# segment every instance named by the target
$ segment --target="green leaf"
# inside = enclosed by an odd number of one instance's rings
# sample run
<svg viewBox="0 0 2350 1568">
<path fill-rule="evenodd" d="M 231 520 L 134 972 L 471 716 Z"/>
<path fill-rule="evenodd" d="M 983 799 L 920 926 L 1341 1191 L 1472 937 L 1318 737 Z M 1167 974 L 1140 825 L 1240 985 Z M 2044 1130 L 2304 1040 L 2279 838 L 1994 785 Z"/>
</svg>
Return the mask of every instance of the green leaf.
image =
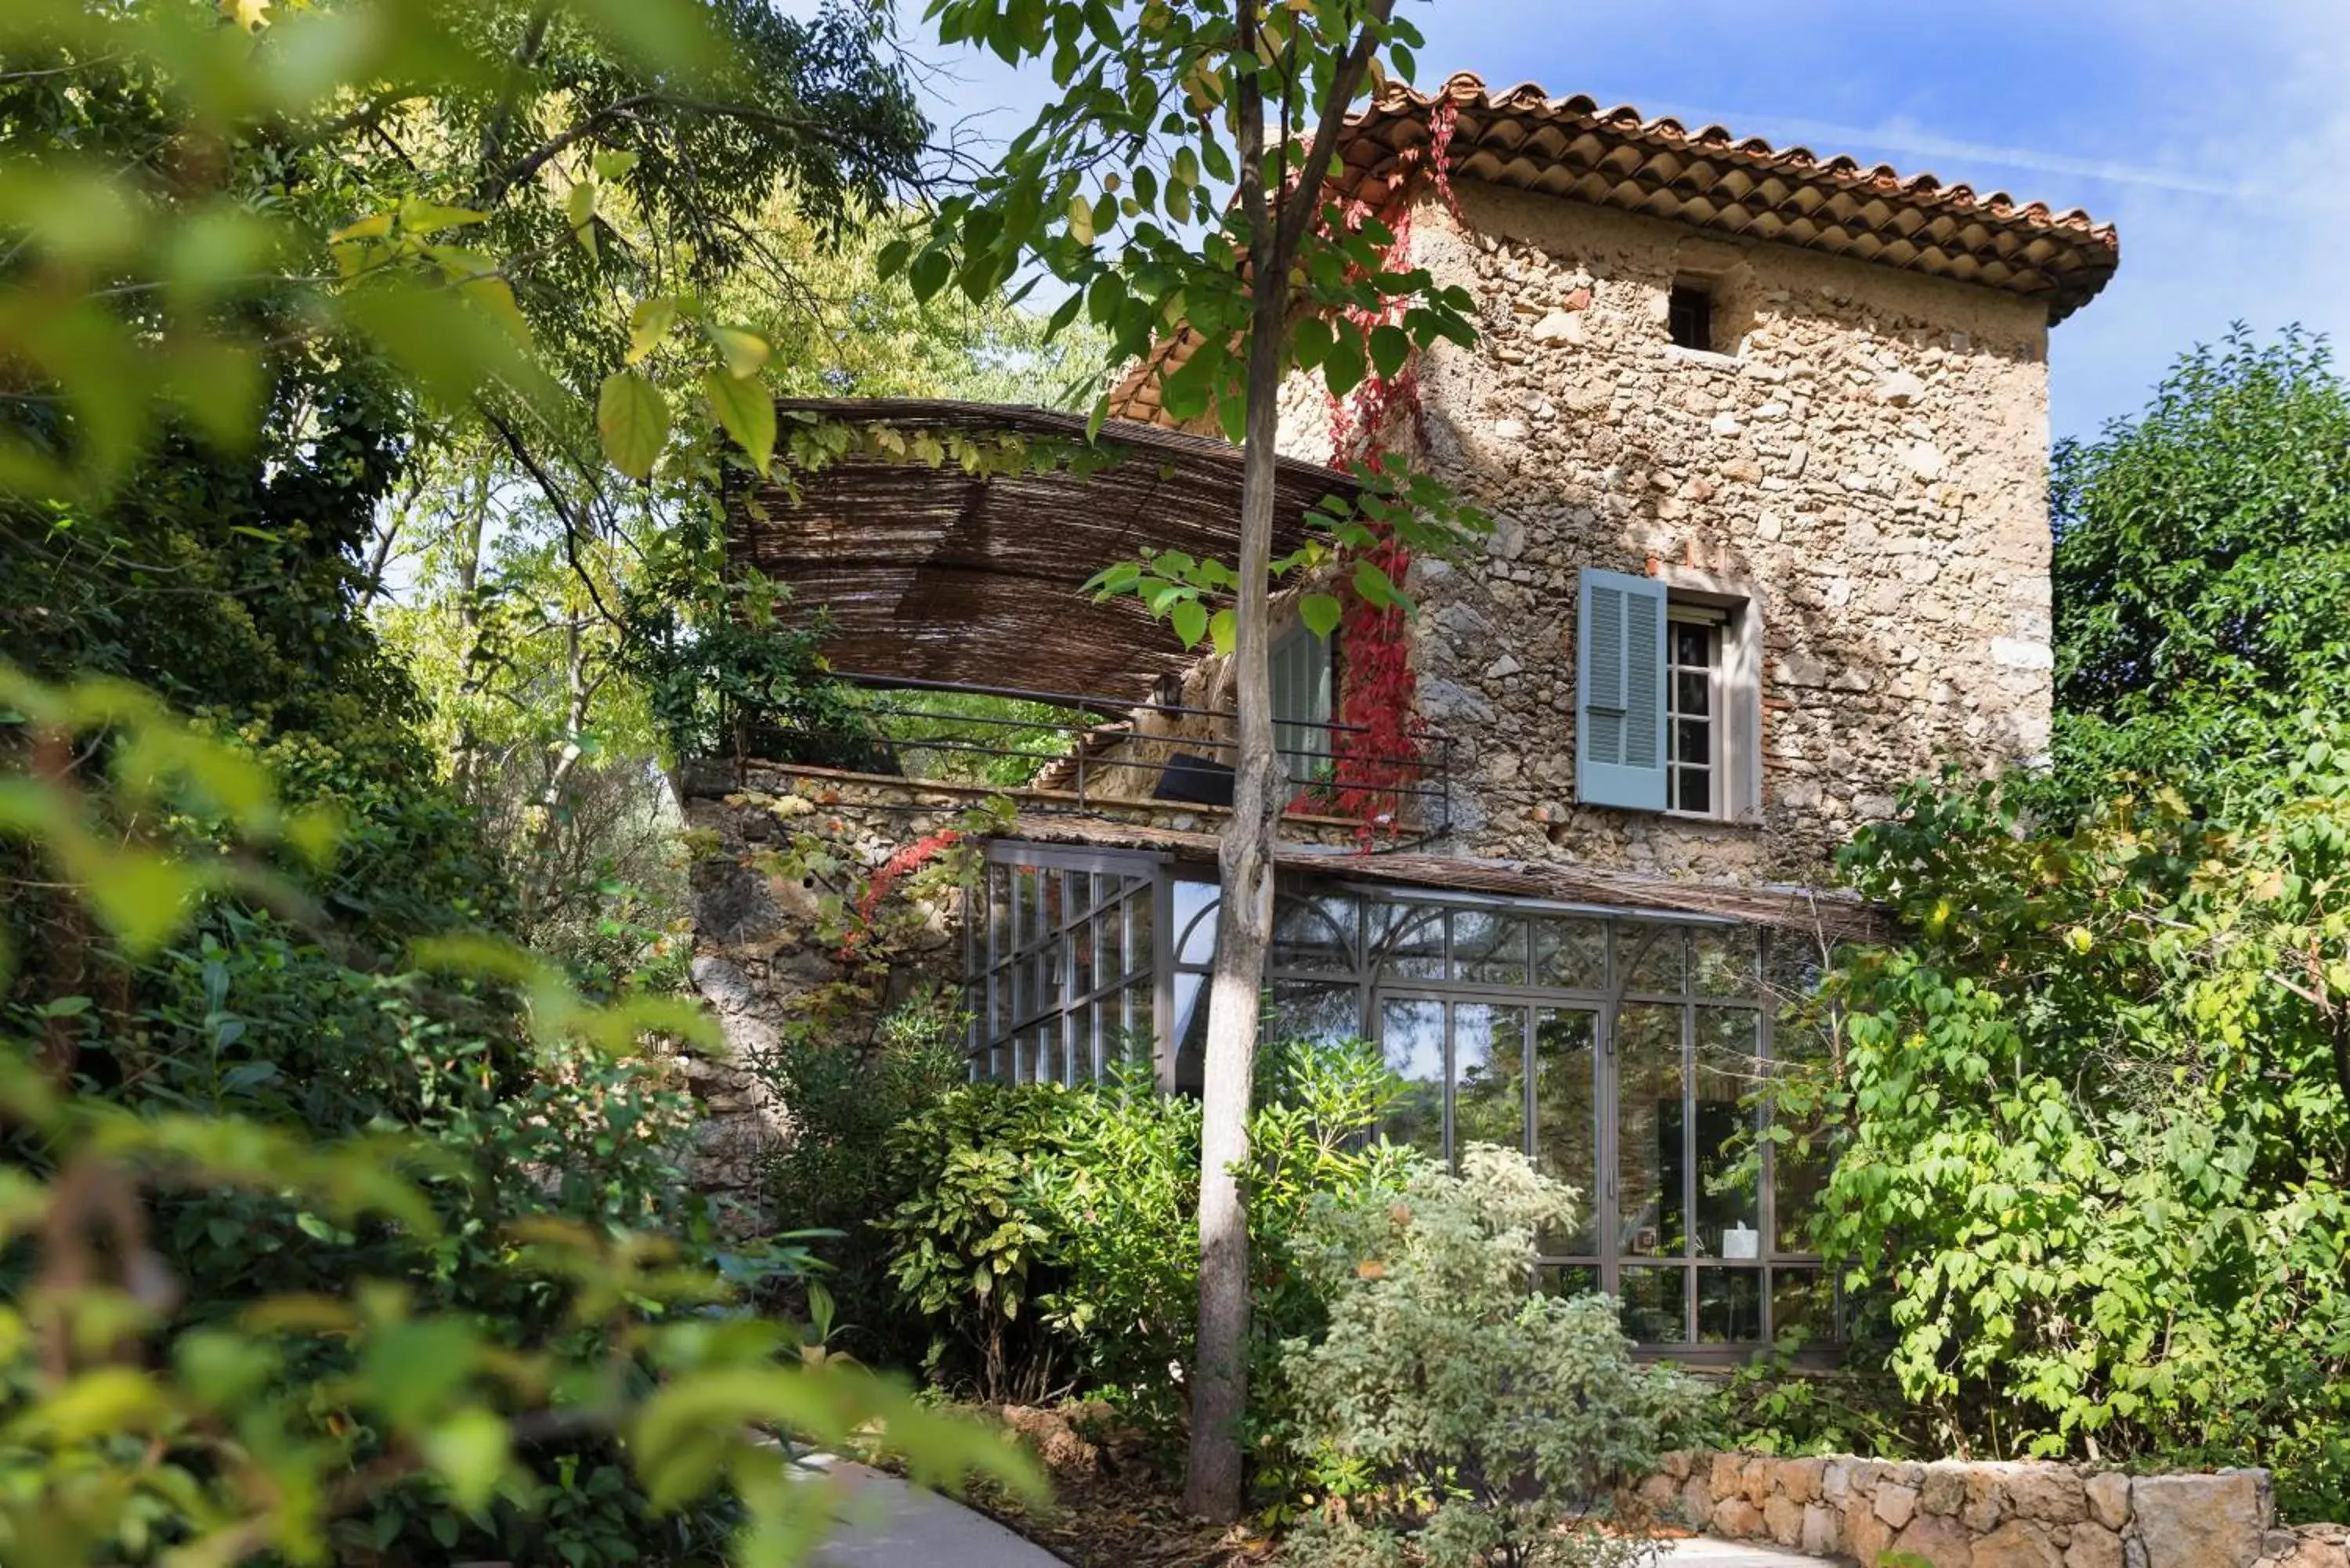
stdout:
<svg viewBox="0 0 2350 1568">
<path fill-rule="evenodd" d="M 1236 649 L 1236 618 L 1232 608 L 1227 607 L 1217 610 L 1210 619 L 1209 633 L 1214 650 L 1220 656 L 1230 657 Z"/>
<path fill-rule="evenodd" d="M 1341 619 L 1342 607 L 1337 597 L 1325 593 L 1303 595 L 1298 607 L 1300 620 L 1315 636 L 1326 639 L 1336 631 Z"/>
<path fill-rule="evenodd" d="M 421 1446 L 425 1461 L 439 1474 L 458 1505 L 469 1513 L 479 1513 L 488 1506 L 512 1463 L 507 1427 L 494 1413 L 481 1407 L 464 1409 L 434 1426 L 424 1435 Z"/>
<path fill-rule="evenodd" d="M 631 314 L 629 328 L 630 345 L 627 358 L 629 365 L 639 364 L 656 348 L 678 318 L 678 303 L 672 296 L 649 297 L 637 305 Z"/>
<path fill-rule="evenodd" d="M 201 882 L 191 867 L 172 857 L 133 848 L 99 854 L 88 864 L 83 878 L 84 897 L 128 952 L 142 957 L 161 945 L 177 929 L 192 908 Z"/>
<path fill-rule="evenodd" d="M 1185 598 L 1175 603 L 1169 611 L 1170 621 L 1186 649 L 1195 647 L 1208 632 L 1210 618 L 1209 611 L 1195 598 Z"/>
<path fill-rule="evenodd" d="M 1301 369 L 1311 369 L 1322 364 L 1330 348 L 1334 336 L 1329 321 L 1318 316 L 1307 316 L 1299 321 L 1293 334 L 1293 354 L 1295 364 Z"/>
<path fill-rule="evenodd" d="M 917 303 L 925 303 L 940 292 L 951 275 L 951 261 L 945 251 L 934 248 L 923 252 L 914 259 L 909 270 L 909 281 Z"/>
<path fill-rule="evenodd" d="M 1373 328 L 1369 336 L 1369 348 L 1372 364 L 1382 380 L 1391 380 L 1401 371 L 1409 359 L 1411 349 L 1410 337 L 1399 326 L 1383 324 Z"/>
<path fill-rule="evenodd" d="M 485 221 L 488 213 L 476 210 L 442 205 L 414 198 L 402 201 L 398 211 L 400 226 L 410 233 L 421 235 Z"/>
<path fill-rule="evenodd" d="M 765 364 L 771 354 L 770 345 L 764 337 L 747 329 L 736 327 L 712 326 L 707 329 L 711 339 L 721 354 L 727 375 L 739 379 L 755 375 Z"/>
<path fill-rule="evenodd" d="M 629 369 L 609 375 L 602 384 L 597 411 L 598 429 L 606 455 L 615 467 L 639 482 L 648 479 L 667 439 L 671 413 L 658 390 L 642 376 Z"/>
<path fill-rule="evenodd" d="M 1331 395 L 1343 398 L 1362 382 L 1365 370 L 1364 338 L 1350 324 L 1336 330 L 1330 348 L 1323 362 L 1325 384 Z"/>
<path fill-rule="evenodd" d="M 773 398 L 759 380 L 737 379 L 713 370 L 703 375 L 702 386 L 722 427 L 749 456 L 755 471 L 764 475 L 768 472 L 776 438 L 776 414 Z"/>
<path fill-rule="evenodd" d="M 572 186 L 566 197 L 565 206 L 567 220 L 575 238 L 582 244 L 591 257 L 598 254 L 594 224 L 598 192 L 595 183 L 584 181 Z"/>
</svg>

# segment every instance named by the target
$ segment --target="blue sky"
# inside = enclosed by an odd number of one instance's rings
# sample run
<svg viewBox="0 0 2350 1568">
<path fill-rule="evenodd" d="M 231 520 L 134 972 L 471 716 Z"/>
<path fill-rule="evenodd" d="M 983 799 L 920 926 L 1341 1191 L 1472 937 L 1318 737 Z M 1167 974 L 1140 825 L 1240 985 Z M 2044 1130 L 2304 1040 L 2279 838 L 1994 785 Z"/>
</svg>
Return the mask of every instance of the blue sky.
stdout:
<svg viewBox="0 0 2350 1568">
<path fill-rule="evenodd" d="M 1494 88 L 1534 79 L 1556 96 L 1575 93 L 1811 148 L 2087 211 L 2119 226 L 2123 262 L 2116 281 L 2052 337 L 2052 422 L 2055 435 L 2090 435 L 2107 418 L 2134 411 L 2176 353 L 2242 320 L 2266 333 L 2295 320 L 2350 342 L 2350 0 L 1706 0 L 1601 5 L 1529 0 L 1406 0 L 1404 11 L 1427 36 L 1419 86 L 1432 87 L 1454 69 L 1474 70 Z M 1049 78 L 1011 72 L 990 57 L 948 56 L 925 41 L 919 0 L 905 0 L 905 38 L 941 68 L 931 77 L 933 118 L 1009 137 L 1050 89 Z"/>
</svg>

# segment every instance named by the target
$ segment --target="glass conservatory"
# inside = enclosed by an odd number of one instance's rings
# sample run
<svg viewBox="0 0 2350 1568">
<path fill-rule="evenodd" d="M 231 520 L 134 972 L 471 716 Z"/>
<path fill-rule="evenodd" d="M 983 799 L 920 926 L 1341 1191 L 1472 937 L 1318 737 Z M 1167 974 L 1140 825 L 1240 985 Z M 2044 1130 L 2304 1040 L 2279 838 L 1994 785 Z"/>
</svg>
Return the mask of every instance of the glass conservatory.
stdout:
<svg viewBox="0 0 2350 1568">
<path fill-rule="evenodd" d="M 1375 1040 L 1409 1091 L 1390 1116 L 1385 1136 L 1449 1159 L 1472 1141 L 1514 1145 L 1585 1196 L 1585 1217 L 1574 1231 L 1545 1238 L 1541 1286 L 1565 1293 L 1601 1289 L 1619 1300 L 1627 1333 L 1651 1346 L 1727 1352 L 1768 1343 L 1792 1328 L 1831 1338 L 1834 1293 L 1802 1237 L 1820 1171 L 1765 1150 L 1759 1177 L 1736 1174 L 1753 1112 L 1746 1098 L 1773 1059 L 1773 997 L 1806 980 L 1794 952 L 1774 953 L 1769 929 L 1725 919 L 1571 906 L 1346 881 L 1341 864 L 1328 878 L 1283 877 L 1267 986 L 1268 1032 L 1284 1038 Z M 1210 867 L 1146 854 L 998 843 L 990 847 L 983 906 L 965 925 L 974 1071 L 996 1079 L 1092 1082 L 1121 1062 L 1149 1063 L 1163 1088 L 1199 1090 L 1218 893 Z"/>
</svg>

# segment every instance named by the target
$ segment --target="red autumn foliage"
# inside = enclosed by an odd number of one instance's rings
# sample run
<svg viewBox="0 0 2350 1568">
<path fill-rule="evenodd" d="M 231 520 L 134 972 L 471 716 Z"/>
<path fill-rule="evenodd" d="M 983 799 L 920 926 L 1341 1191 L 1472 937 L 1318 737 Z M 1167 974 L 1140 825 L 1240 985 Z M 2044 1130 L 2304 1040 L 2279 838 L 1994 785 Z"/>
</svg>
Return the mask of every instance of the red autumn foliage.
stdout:
<svg viewBox="0 0 2350 1568">
<path fill-rule="evenodd" d="M 838 955 L 845 959 L 853 954 L 864 938 L 870 933 L 874 915 L 893 887 L 907 874 L 960 841 L 962 836 L 959 829 L 943 829 L 900 847 L 874 872 L 855 908 L 857 925 L 842 941 Z"/>
<path fill-rule="evenodd" d="M 1336 773 L 1329 793 L 1336 814 L 1361 823 L 1361 838 L 1400 833 L 1404 794 L 1421 778 L 1424 727 L 1415 715 L 1416 681 L 1404 612 L 1395 606 L 1375 606 L 1348 590 L 1339 627 L 1343 654 L 1336 728 L 1331 736 Z M 1334 467 L 1361 461 L 1377 472 L 1383 467 L 1384 441 L 1397 419 L 1409 420 L 1414 440 L 1423 437 L 1417 367 L 1409 362 L 1391 379 L 1372 371 L 1347 399 L 1330 398 Z M 1350 231 L 1377 215 L 1394 235 L 1379 260 L 1383 269 L 1401 270 L 1408 265 L 1415 182 L 1398 182 L 1386 209 L 1377 214 L 1358 200 L 1344 210 L 1342 220 Z M 1433 109 L 1424 171 L 1456 217 L 1460 210 L 1449 181 L 1448 151 L 1458 114 L 1453 103 L 1444 99 Z M 1399 541 L 1387 536 L 1363 556 L 1399 585 L 1410 567 L 1410 552 Z M 1348 311 L 1347 322 L 1367 336 L 1374 327 L 1399 322 L 1403 306 L 1391 301 L 1380 312 Z"/>
</svg>

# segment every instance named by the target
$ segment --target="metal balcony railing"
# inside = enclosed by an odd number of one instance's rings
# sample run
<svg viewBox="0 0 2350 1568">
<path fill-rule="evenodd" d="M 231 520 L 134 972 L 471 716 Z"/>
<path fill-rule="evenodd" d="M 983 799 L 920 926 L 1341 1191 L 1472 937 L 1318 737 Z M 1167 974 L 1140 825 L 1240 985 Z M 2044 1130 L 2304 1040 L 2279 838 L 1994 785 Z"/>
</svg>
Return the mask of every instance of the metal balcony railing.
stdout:
<svg viewBox="0 0 2350 1568">
<path fill-rule="evenodd" d="M 865 693 L 858 705 L 869 729 L 859 769 L 928 782 L 982 783 L 1059 791 L 1074 795 L 1078 805 L 1150 801 L 1229 805 L 1237 743 L 1231 711 L 1015 686 L 919 680 L 861 672 L 835 672 L 835 679 Z M 1451 742 L 1435 736 L 1408 755 L 1368 754 L 1366 726 L 1339 722 L 1305 723 L 1284 718 L 1280 733 L 1292 743 L 1281 754 L 1294 785 L 1290 812 L 1347 816 L 1379 831 L 1420 839 L 1450 828 Z"/>
</svg>

